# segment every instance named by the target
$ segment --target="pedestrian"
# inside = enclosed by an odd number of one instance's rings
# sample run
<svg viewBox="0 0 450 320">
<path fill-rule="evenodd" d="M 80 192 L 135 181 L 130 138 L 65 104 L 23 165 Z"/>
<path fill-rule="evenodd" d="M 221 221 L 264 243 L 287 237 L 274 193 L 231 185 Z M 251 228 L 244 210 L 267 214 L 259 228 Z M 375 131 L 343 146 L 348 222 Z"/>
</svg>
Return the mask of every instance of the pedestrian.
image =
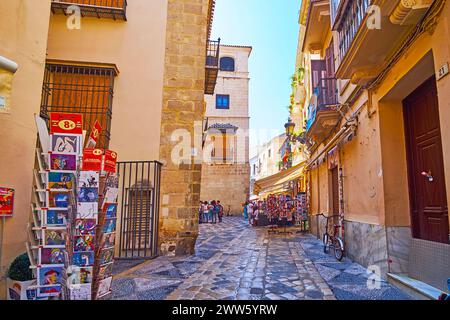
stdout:
<svg viewBox="0 0 450 320">
<path fill-rule="evenodd" d="M 219 223 L 222 223 L 223 221 L 224 209 L 222 205 L 221 204 L 220 200 L 217 201 L 217 203 L 219 208 L 219 212 L 218 216 L 219 218 Z"/>
<path fill-rule="evenodd" d="M 203 223 L 207 223 L 209 222 L 208 220 L 209 212 L 208 203 L 206 200 L 203 204 Z"/>
<path fill-rule="evenodd" d="M 202 224 L 203 222 L 203 203 L 204 202 L 200 201 L 198 210 L 199 218 L 199 224 Z"/>
<path fill-rule="evenodd" d="M 215 204 L 214 206 L 215 201 L 210 201 L 210 203 L 208 207 L 208 221 L 211 221 L 211 223 L 214 223 L 214 218 Z"/>
<path fill-rule="evenodd" d="M 243 208 L 244 210 L 243 215 L 245 220 L 248 220 L 248 201 L 247 201 L 243 204 Z"/>
<path fill-rule="evenodd" d="M 220 222 L 220 218 L 219 217 L 220 211 L 219 202 L 220 201 L 216 200 L 213 202 L 215 203 L 214 208 L 214 223 Z"/>
<path fill-rule="evenodd" d="M 247 206 L 248 220 L 249 224 L 252 224 L 253 208 L 253 206 L 251 202 L 249 200 Z"/>
</svg>

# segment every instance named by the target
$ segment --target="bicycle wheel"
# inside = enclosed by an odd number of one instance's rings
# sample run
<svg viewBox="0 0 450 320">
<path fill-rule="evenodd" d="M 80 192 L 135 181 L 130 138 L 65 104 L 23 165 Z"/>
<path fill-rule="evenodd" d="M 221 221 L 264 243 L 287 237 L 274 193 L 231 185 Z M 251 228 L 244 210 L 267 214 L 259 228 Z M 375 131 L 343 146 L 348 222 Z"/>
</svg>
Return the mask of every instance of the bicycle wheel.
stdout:
<svg viewBox="0 0 450 320">
<path fill-rule="evenodd" d="M 335 256 L 338 261 L 340 261 L 343 259 L 344 255 L 344 247 L 342 239 L 340 239 L 339 237 L 335 239 L 334 244 L 334 250 Z"/>
<path fill-rule="evenodd" d="M 328 248 L 329 236 L 326 232 L 323 236 L 323 237 L 324 253 L 328 253 Z"/>
</svg>

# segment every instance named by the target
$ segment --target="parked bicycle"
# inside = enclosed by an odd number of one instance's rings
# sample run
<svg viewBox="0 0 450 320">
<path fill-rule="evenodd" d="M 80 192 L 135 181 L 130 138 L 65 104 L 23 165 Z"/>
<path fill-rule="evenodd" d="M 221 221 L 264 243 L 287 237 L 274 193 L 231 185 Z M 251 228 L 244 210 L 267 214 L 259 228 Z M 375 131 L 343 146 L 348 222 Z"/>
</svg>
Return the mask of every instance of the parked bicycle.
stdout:
<svg viewBox="0 0 450 320">
<path fill-rule="evenodd" d="M 340 218 L 340 215 L 327 216 L 323 214 L 319 214 L 318 216 L 322 216 L 326 218 L 326 225 L 325 232 L 323 236 L 324 253 L 328 253 L 330 249 L 334 249 L 334 254 L 337 260 L 340 261 L 344 258 L 344 243 L 342 239 L 339 235 L 340 228 L 341 228 L 340 224 L 333 223 L 332 229 L 330 226 L 330 219 Z M 331 230 L 331 235 L 330 233 Z"/>
</svg>

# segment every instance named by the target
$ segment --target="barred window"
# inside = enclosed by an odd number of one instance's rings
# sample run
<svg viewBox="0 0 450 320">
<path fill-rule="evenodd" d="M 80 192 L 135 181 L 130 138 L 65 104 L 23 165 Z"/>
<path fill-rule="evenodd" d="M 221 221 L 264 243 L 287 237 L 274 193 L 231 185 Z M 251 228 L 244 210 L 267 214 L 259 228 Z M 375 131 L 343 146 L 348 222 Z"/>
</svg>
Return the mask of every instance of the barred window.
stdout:
<svg viewBox="0 0 450 320">
<path fill-rule="evenodd" d="M 105 68 L 82 66 L 47 64 L 45 72 L 42 94 L 41 111 L 41 117 L 48 120 L 50 112 L 78 113 L 83 114 L 83 119 L 84 127 L 88 135 L 97 119 L 102 127 L 102 133 L 99 139 L 97 146 L 101 148 L 108 148 L 110 139 L 113 95 L 114 79 L 117 74 L 115 68 Z"/>
</svg>

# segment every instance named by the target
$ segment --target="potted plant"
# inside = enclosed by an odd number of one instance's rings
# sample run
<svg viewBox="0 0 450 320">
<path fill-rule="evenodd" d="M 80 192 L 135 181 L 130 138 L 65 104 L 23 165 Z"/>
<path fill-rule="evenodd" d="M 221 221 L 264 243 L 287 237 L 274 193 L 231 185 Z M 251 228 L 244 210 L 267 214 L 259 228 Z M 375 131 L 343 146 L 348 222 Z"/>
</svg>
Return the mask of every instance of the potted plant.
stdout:
<svg viewBox="0 0 450 320">
<path fill-rule="evenodd" d="M 28 255 L 25 253 L 16 258 L 12 263 L 9 268 L 7 272 L 7 296 L 8 300 L 28 300 L 27 295 L 27 289 L 35 283 L 32 272 L 30 268 L 30 263 Z"/>
</svg>

